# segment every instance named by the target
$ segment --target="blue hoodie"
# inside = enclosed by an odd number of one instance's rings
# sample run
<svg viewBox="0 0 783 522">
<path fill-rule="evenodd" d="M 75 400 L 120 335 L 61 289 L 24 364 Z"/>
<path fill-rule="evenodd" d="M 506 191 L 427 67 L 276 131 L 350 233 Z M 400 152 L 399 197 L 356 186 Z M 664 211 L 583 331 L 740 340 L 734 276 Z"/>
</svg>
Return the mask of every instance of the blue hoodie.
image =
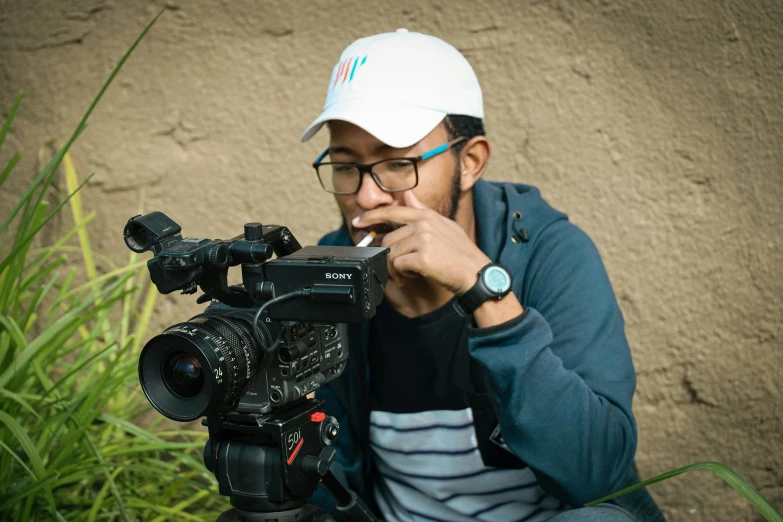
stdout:
<svg viewBox="0 0 783 522">
<path fill-rule="evenodd" d="M 469 355 L 487 370 L 489 391 L 495 403 L 503 437 L 509 448 L 533 470 L 542 488 L 575 508 L 638 482 L 633 464 L 637 441 L 636 423 L 631 409 L 636 379 L 621 312 L 599 254 L 589 236 L 567 220 L 567 216 L 548 205 L 535 187 L 478 180 L 473 190 L 478 246 L 490 259 L 507 267 L 513 275 L 513 290 L 525 309 L 524 317 L 487 329 L 471 328 L 468 334 Z M 367 365 L 368 324 L 349 326 L 348 341 L 351 353 L 345 373 L 316 394 L 326 401 L 326 411 L 341 423 L 337 460 L 332 471 L 372 506 L 373 463 L 369 446 L 369 369 Z M 664 519 L 645 490 L 618 498 L 618 503 L 646 522 Z M 353 245 L 345 226 L 321 239 L 320 245 Z M 326 508 L 331 507 L 326 495 L 319 491 L 311 502 Z M 520 240 L 521 233 L 530 239 Z"/>
</svg>

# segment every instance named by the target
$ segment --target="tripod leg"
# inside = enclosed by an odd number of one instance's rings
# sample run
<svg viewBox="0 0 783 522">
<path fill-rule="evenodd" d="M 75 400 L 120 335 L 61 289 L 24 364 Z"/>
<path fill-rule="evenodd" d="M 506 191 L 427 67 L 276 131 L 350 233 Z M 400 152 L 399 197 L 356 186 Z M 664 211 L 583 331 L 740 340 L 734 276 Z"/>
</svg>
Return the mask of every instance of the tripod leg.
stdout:
<svg viewBox="0 0 783 522">
<path fill-rule="evenodd" d="M 322 480 L 322 486 L 335 500 L 337 510 L 342 513 L 345 519 L 350 522 L 378 522 L 378 520 L 372 512 L 361 499 L 357 496 L 355 492 L 350 490 L 342 484 L 330 470 L 329 470 Z"/>
</svg>

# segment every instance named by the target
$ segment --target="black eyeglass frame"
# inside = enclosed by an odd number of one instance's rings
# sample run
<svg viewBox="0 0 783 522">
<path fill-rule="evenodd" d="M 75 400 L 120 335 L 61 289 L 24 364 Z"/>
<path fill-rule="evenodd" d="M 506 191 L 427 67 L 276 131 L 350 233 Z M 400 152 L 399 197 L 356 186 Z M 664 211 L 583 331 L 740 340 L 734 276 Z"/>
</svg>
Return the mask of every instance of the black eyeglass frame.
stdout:
<svg viewBox="0 0 783 522">
<path fill-rule="evenodd" d="M 438 147 L 415 157 L 400 157 L 388 158 L 375 162 L 367 164 L 362 164 L 351 162 L 321 162 L 322 159 L 327 156 L 329 152 L 328 148 L 314 161 L 312 165 L 316 172 L 319 182 L 324 190 L 332 194 L 339 195 L 351 195 L 359 192 L 363 182 L 365 172 L 369 173 L 370 175 L 381 190 L 387 193 L 403 192 L 415 188 L 418 184 L 419 179 L 418 170 L 418 163 L 449 150 L 456 144 L 466 141 L 466 137 L 458 137 Z M 382 185 L 379 178 L 372 170 L 376 165 L 391 161 L 398 161 L 403 160 L 409 161 L 413 164 L 415 177 L 414 184 L 410 187 L 402 189 L 388 189 Z M 349 192 L 337 192 L 329 189 L 325 186 L 320 174 L 319 167 L 328 165 L 343 165 L 355 167 L 359 174 L 359 183 L 355 191 Z"/>
</svg>

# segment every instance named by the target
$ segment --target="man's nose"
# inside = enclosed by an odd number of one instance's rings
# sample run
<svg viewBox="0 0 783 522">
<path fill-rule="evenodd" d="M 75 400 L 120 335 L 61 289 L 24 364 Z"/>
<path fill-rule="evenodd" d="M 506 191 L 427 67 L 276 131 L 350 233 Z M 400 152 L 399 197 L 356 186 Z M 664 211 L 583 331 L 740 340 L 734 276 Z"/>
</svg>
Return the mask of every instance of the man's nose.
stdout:
<svg viewBox="0 0 783 522">
<path fill-rule="evenodd" d="M 392 195 L 382 190 L 375 181 L 375 180 L 369 172 L 363 172 L 360 190 L 357 194 L 357 202 L 359 206 L 367 210 L 373 209 L 383 205 L 392 203 L 393 199 Z"/>
</svg>

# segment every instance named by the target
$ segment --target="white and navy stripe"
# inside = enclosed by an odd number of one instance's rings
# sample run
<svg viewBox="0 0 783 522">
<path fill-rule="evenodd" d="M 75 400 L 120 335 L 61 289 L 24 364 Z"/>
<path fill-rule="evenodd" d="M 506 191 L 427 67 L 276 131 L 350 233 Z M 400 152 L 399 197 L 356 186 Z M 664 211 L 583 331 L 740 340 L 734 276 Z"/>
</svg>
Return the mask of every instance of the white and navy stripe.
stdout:
<svg viewBox="0 0 783 522">
<path fill-rule="evenodd" d="M 503 469 L 486 467 L 481 458 L 474 428 L 472 410 L 467 408 L 460 410 L 441 410 L 407 413 L 371 412 L 370 441 L 380 477 L 374 494 L 386 521 L 420 521 L 469 522 L 477 520 L 489 522 L 507 522 L 512 521 L 543 522 L 566 508 L 563 503 L 543 491 L 530 468 L 518 469 Z"/>
</svg>

